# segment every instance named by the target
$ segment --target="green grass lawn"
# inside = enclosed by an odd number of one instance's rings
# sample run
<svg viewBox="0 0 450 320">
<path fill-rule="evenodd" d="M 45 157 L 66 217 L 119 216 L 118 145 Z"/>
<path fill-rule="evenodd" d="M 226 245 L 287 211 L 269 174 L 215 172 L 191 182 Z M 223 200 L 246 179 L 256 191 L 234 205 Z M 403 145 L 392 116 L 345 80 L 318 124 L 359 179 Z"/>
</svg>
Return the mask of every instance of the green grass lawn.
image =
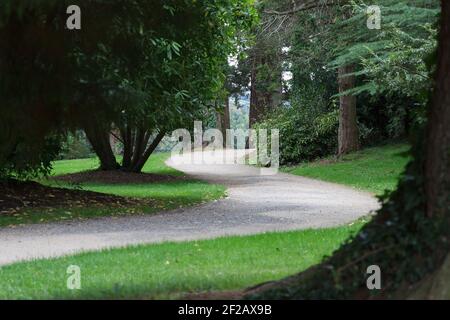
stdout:
<svg viewBox="0 0 450 320">
<path fill-rule="evenodd" d="M 85 183 L 80 186 L 85 190 L 127 197 L 145 198 L 149 198 L 158 202 L 160 208 L 165 209 L 172 208 L 209 201 L 222 197 L 225 191 L 225 187 L 218 185 L 213 185 L 203 181 L 195 180 L 190 179 L 166 182 L 157 182 L 149 184 L 111 184 Z M 59 175 L 78 172 L 87 170 L 91 170 L 98 167 L 98 159 L 85 159 L 81 160 L 58 161 L 54 163 L 52 175 Z M 152 155 L 142 170 L 145 173 L 150 173 L 162 175 L 168 175 L 182 177 L 183 173 L 166 165 L 165 161 L 169 158 L 170 154 L 166 153 L 157 153 Z M 55 185 L 61 185 L 69 188 L 74 187 L 67 184 L 62 184 L 59 182 Z M 70 164 L 74 161 L 73 165 Z"/>
<path fill-rule="evenodd" d="M 153 210 L 170 209 L 209 201 L 220 198 L 225 195 L 225 186 L 210 184 L 204 181 L 183 179 L 167 182 L 159 182 L 142 184 L 138 183 L 126 184 L 113 184 L 85 183 L 81 184 L 81 188 L 85 190 L 127 197 L 142 198 L 147 198 L 157 201 L 156 207 L 147 208 Z M 98 159 L 86 159 L 80 160 L 57 161 L 54 164 L 52 175 L 56 176 L 64 174 L 73 173 L 94 169 L 98 167 Z M 183 173 L 166 165 L 165 162 L 171 154 L 165 153 L 155 153 L 149 160 L 143 168 L 143 173 L 149 173 L 182 177 Z M 80 184 L 75 186 L 66 183 L 46 181 L 47 184 L 69 188 L 79 188 Z M 72 161 L 75 163 L 71 166 Z"/>
<path fill-rule="evenodd" d="M 320 262 L 324 256 L 329 255 L 350 236 L 356 233 L 365 222 L 361 221 L 349 225 L 328 229 L 265 234 L 242 237 L 230 237 L 202 241 L 146 245 L 88 253 L 54 259 L 19 263 L 0 268 L 0 299 L 115 298 L 176 298 L 190 292 L 215 291 L 240 289 L 270 280 L 275 280 L 300 271 Z M 338 161 L 332 159 L 285 169 L 292 173 L 339 183 L 380 194 L 385 189 L 393 189 L 408 159 L 399 155 L 409 148 L 404 143 L 368 149 L 349 155 Z M 87 184 L 86 189 L 136 197 L 149 196 L 160 199 L 164 203 L 169 202 L 174 192 L 177 198 L 192 200 L 196 192 L 192 192 L 192 185 L 185 191 L 183 186 L 165 185 L 144 186 L 140 185 L 131 186 Z M 70 291 L 66 286 L 67 275 L 66 271 L 69 264 L 81 267 L 81 290 Z M 171 173 L 172 169 L 165 167 L 162 154 L 160 159 L 153 158 L 154 163 L 149 163 L 146 171 Z M 65 162 L 57 162 L 54 167 L 57 173 L 69 173 L 72 168 Z M 97 164 L 92 160 L 76 161 L 77 170 L 84 170 Z M 197 188 L 206 188 L 200 192 L 211 192 L 211 186 L 199 184 Z M 221 193 L 220 188 L 212 198 Z"/>
<path fill-rule="evenodd" d="M 363 223 L 357 223 L 333 229 L 310 230 L 282 233 L 273 233 L 241 237 L 230 237 L 204 241 L 156 244 L 80 254 L 56 259 L 18 263 L 0 268 L 0 299 L 13 299 L 120 298 L 175 298 L 185 293 L 191 292 L 239 289 L 267 281 L 281 278 L 300 271 L 321 261 L 323 255 L 330 255 L 348 237 L 358 231 Z M 81 290 L 70 291 L 66 285 L 68 276 L 66 272 L 69 265 L 78 265 L 81 269 Z"/>
<path fill-rule="evenodd" d="M 391 144 L 385 146 L 370 148 L 351 154 L 345 156 L 339 160 L 332 158 L 327 159 L 294 167 L 288 167 L 281 169 L 288 173 L 351 186 L 361 190 L 372 192 L 378 195 L 383 194 L 385 190 L 394 190 L 397 184 L 399 177 L 403 171 L 408 161 L 408 157 L 403 155 L 410 147 L 405 144 Z"/>
<path fill-rule="evenodd" d="M 150 201 L 148 205 L 140 205 L 123 208 L 105 205 L 74 207 L 32 208 L 25 209 L 13 215 L 0 215 L 0 227 L 31 223 L 41 223 L 54 221 L 91 218 L 105 216 L 120 216 L 132 214 L 149 214 L 165 210 L 194 205 L 221 198 L 225 195 L 226 190 L 224 186 L 212 184 L 202 181 L 187 179 L 175 179 L 171 181 L 140 184 L 140 183 L 115 184 L 97 183 L 85 183 L 75 185 L 50 179 L 46 179 L 39 182 L 49 186 L 72 189 L 78 189 L 135 198 L 146 199 Z M 62 175 L 96 169 L 99 164 L 97 159 L 81 159 L 73 160 L 54 161 L 52 176 Z M 156 153 L 149 159 L 142 172 L 163 175 L 168 175 L 180 177 L 185 174 L 165 165 L 165 161 L 170 155 L 166 153 Z"/>
<path fill-rule="evenodd" d="M 51 175 L 54 176 L 69 174 L 84 171 L 93 170 L 99 167 L 100 164 L 98 158 L 92 158 L 88 159 L 62 160 L 53 162 L 53 169 Z M 149 159 L 143 168 L 143 172 L 149 173 L 162 174 L 166 174 L 176 176 L 183 176 L 183 173 L 172 168 L 167 166 L 165 162 L 171 154 L 168 153 L 154 153 Z"/>
</svg>

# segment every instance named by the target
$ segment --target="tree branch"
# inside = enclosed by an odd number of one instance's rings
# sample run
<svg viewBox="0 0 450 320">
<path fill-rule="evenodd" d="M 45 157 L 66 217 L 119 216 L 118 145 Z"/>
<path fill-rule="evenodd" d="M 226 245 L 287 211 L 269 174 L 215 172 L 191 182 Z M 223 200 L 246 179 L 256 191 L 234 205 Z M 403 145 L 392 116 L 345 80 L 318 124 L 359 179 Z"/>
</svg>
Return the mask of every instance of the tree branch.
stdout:
<svg viewBox="0 0 450 320">
<path fill-rule="evenodd" d="M 311 1 L 305 2 L 297 6 L 294 2 L 294 6 L 292 9 L 284 11 L 270 10 L 266 10 L 263 12 L 267 14 L 278 15 L 291 15 L 299 12 L 317 8 L 321 7 L 338 5 L 342 2 L 346 2 L 345 1 L 341 1 L 337 0 L 337 1 L 332 0 L 329 2 L 321 3 L 320 1 L 315 0 Z"/>
</svg>

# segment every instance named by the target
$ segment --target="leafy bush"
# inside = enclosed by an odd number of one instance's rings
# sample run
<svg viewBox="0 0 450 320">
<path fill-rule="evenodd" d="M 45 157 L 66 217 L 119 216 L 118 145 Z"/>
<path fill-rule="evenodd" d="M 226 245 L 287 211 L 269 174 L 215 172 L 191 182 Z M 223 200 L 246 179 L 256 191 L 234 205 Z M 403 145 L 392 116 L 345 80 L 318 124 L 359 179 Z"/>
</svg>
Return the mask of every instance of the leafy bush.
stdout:
<svg viewBox="0 0 450 320">
<path fill-rule="evenodd" d="M 79 159 L 88 158 L 95 156 L 95 154 L 92 149 L 92 148 L 84 133 L 80 131 L 73 134 L 69 134 L 66 140 L 63 144 L 58 159 L 63 160 Z"/>
<path fill-rule="evenodd" d="M 50 135 L 43 139 L 35 139 L 34 143 L 23 139 L 18 139 L 12 148 L 0 148 L 0 180 L 6 180 L 10 178 L 21 179 L 25 180 L 49 174 L 51 169 L 51 163 L 56 157 L 60 149 L 60 141 L 58 136 Z"/>
<path fill-rule="evenodd" d="M 280 107 L 263 121 L 257 124 L 256 129 L 279 129 L 280 133 L 280 165 L 288 165 L 310 160 L 332 154 L 336 151 L 337 146 L 338 120 L 338 110 L 335 108 L 326 112 L 322 112 L 308 108 L 288 107 Z"/>
</svg>

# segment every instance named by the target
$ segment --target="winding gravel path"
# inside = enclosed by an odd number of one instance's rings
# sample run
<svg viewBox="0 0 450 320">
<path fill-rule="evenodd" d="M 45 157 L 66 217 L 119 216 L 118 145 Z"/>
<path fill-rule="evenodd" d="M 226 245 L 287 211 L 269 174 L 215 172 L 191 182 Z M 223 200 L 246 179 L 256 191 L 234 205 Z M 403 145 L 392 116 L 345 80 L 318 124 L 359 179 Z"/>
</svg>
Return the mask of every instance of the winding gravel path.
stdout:
<svg viewBox="0 0 450 320">
<path fill-rule="evenodd" d="M 65 222 L 22 226 L 13 229 L 7 228 L 0 229 L 0 265 L 38 258 L 60 256 L 82 251 L 124 246 L 134 244 L 202 239 L 231 235 L 245 235 L 265 232 L 334 226 L 350 222 L 378 208 L 378 203 L 372 195 L 338 185 L 281 173 L 274 175 L 260 175 L 260 169 L 242 165 L 176 165 L 172 158 L 168 164 L 194 177 L 227 186 L 229 196 L 225 199 L 190 208 L 164 212 L 155 215 L 114 218 L 102 218 L 85 221 Z"/>
</svg>

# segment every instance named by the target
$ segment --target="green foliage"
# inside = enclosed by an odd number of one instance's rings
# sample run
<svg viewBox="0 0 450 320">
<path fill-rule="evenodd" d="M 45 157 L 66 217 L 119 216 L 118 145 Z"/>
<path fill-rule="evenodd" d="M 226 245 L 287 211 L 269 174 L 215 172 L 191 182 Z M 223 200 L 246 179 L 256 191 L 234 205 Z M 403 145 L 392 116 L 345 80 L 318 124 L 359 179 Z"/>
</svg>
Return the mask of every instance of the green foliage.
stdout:
<svg viewBox="0 0 450 320">
<path fill-rule="evenodd" d="M 330 28 L 331 33 L 334 37 L 334 41 L 331 46 L 334 58 L 329 65 L 335 67 L 351 64 L 358 64 L 359 68 L 356 73 L 359 76 L 364 76 L 364 81 L 358 86 L 345 93 L 359 94 L 363 92 L 368 92 L 373 95 L 388 94 L 401 94 L 406 97 L 411 97 L 425 104 L 430 84 L 430 73 L 424 60 L 436 49 L 436 24 L 439 11 L 439 1 L 433 0 L 401 1 L 384 0 L 376 2 L 381 11 L 381 30 L 375 29 L 371 30 L 366 27 L 367 16 L 366 11 L 368 4 L 363 1 L 354 1 L 345 9 L 349 18 L 340 18 L 335 25 Z"/>
<path fill-rule="evenodd" d="M 109 183 L 105 182 L 101 183 L 89 182 L 75 184 L 52 179 L 52 177 L 94 170 L 98 167 L 98 159 L 94 158 L 56 161 L 52 163 L 51 177 L 40 182 L 51 187 L 90 191 L 130 198 L 133 202 L 119 206 L 115 203 L 110 204 L 100 203 L 96 204 L 88 203 L 69 203 L 50 208 L 46 207 L 31 207 L 20 209 L 14 214 L 6 214 L 0 215 L 0 227 L 31 223 L 42 223 L 66 220 L 80 220 L 97 217 L 108 216 L 120 216 L 142 214 L 148 214 L 195 205 L 218 199 L 225 195 L 225 188 L 221 185 L 213 184 L 191 179 L 178 179 L 174 177 L 184 177 L 183 173 L 167 166 L 165 162 L 171 154 L 165 153 L 158 153 L 153 155 L 142 171 L 149 174 L 173 176 L 172 181 L 148 183 Z"/>
<path fill-rule="evenodd" d="M 293 111 L 282 109 L 272 113 L 264 122 L 263 127 L 280 128 L 282 134 L 281 149 L 282 164 L 295 163 L 334 153 L 337 142 L 337 131 L 332 110 L 338 96 L 336 67 L 352 64 L 356 64 L 357 85 L 344 94 L 358 95 L 357 109 L 360 140 L 363 145 L 373 145 L 386 140 L 404 137 L 411 132 L 412 128 L 423 123 L 425 106 L 430 85 L 430 73 L 425 63 L 426 58 L 431 55 L 436 45 L 435 37 L 436 29 L 434 25 L 437 16 L 439 3 L 433 0 L 413 1 L 400 1 L 384 0 L 376 3 L 381 7 L 382 19 L 382 30 L 369 30 L 366 25 L 367 18 L 366 9 L 368 5 L 362 1 L 353 1 L 347 6 L 320 7 L 313 10 L 302 11 L 296 14 L 296 23 L 292 30 L 291 49 L 285 60 L 294 76 L 289 94 Z M 265 1 L 266 6 L 274 8 L 287 8 L 290 4 Z M 325 119 L 329 119 L 323 130 L 318 130 L 317 125 Z M 277 19 L 269 15 L 264 18 L 276 24 Z"/>
<path fill-rule="evenodd" d="M 431 219 L 425 215 L 426 200 L 423 179 L 423 145 L 419 142 L 412 151 L 414 158 L 408 165 L 397 188 L 393 193 L 387 192 L 380 198 L 384 204 L 371 222 L 364 226 L 358 234 L 348 239 L 345 244 L 308 273 L 301 274 L 287 286 L 274 289 L 249 298 L 282 299 L 337 299 L 368 298 L 406 298 L 408 294 L 407 290 L 410 285 L 415 284 L 438 267 L 449 250 L 450 244 L 447 237 L 450 231 L 450 225 L 445 217 Z M 366 270 L 369 265 L 378 265 L 382 271 L 383 290 L 368 291 L 366 284 Z"/>
<path fill-rule="evenodd" d="M 234 129 L 241 129 L 245 130 L 249 128 L 249 110 L 248 106 L 237 105 L 234 100 L 230 105 L 230 127 Z"/>
<path fill-rule="evenodd" d="M 82 159 L 87 158 L 91 158 L 95 155 L 84 133 L 80 131 L 76 132 L 68 135 L 61 148 L 61 151 L 58 156 L 59 160 Z"/>
<path fill-rule="evenodd" d="M 48 137 L 33 139 L 21 139 L 17 141 L 12 151 L 8 151 L 8 153 L 0 153 L 0 180 L 13 177 L 17 179 L 28 179 L 49 174 L 52 168 L 51 164 L 52 160 L 56 158 L 60 150 L 60 146 L 59 137 L 51 136 L 46 136 Z M 34 140 L 36 143 L 32 144 Z"/>
<path fill-rule="evenodd" d="M 336 109 L 329 112 L 315 112 L 309 108 L 289 107 L 280 107 L 276 112 L 269 114 L 268 118 L 255 126 L 255 129 L 278 129 L 280 133 L 280 165 L 287 165 L 294 164 L 302 161 L 306 161 L 331 154 L 335 151 L 337 144 L 338 114 Z"/>
<path fill-rule="evenodd" d="M 238 45 L 244 30 L 252 24 L 254 14 L 251 1 L 224 0 L 199 1 L 172 0 L 168 1 L 126 0 L 53 1 L 45 0 L 33 2 L 21 0 L 4 0 L 0 5 L 0 35 L 2 39 L 0 46 L 0 95 L 2 99 L 2 115 L 0 126 L 0 167 L 10 166 L 9 172 L 15 168 L 9 161 L 30 158 L 30 170 L 40 166 L 38 154 L 46 152 L 46 140 L 49 135 L 59 136 L 69 129 L 79 129 L 89 124 L 108 132 L 113 122 L 117 127 L 132 126 L 157 131 L 166 130 L 183 125 L 202 115 L 218 91 L 222 89 L 224 77 L 222 67 Z M 79 5 L 82 10 L 82 30 L 75 31 L 65 30 L 66 9 L 69 4 Z M 33 153 L 25 153 L 32 145 Z"/>
<path fill-rule="evenodd" d="M 104 37 L 97 39 L 83 38 L 75 57 L 80 72 L 79 81 L 82 86 L 81 95 L 86 97 L 81 109 L 76 109 L 82 119 L 86 111 L 94 106 L 104 110 L 103 117 L 108 124 L 112 122 L 119 128 L 134 127 L 145 129 L 167 131 L 191 123 L 193 119 L 200 118 L 222 88 L 224 79 L 222 67 L 230 54 L 234 52 L 240 38 L 238 33 L 252 23 L 252 11 L 248 1 L 174 1 L 137 1 L 132 4 L 127 1 L 113 2 L 103 17 L 110 27 L 104 29 Z M 86 28 L 95 28 L 99 18 L 96 9 L 85 14 Z M 88 87 L 93 87 L 98 92 L 97 96 L 93 99 Z"/>
<path fill-rule="evenodd" d="M 283 170 L 289 173 L 312 178 L 347 185 L 365 191 L 369 191 L 382 196 L 386 190 L 392 191 L 396 188 L 399 179 L 409 159 L 405 154 L 409 151 L 410 146 L 406 144 L 389 144 L 387 145 L 364 149 L 358 152 L 346 155 L 338 159 L 334 156 L 310 163 L 302 164 L 298 166 L 284 168 Z"/>
<path fill-rule="evenodd" d="M 384 49 L 388 51 L 383 53 L 378 53 L 368 48 L 370 54 L 369 58 L 361 57 L 361 63 L 364 74 L 371 80 L 374 86 L 373 90 L 379 94 L 394 94 L 401 92 L 405 97 L 414 98 L 419 101 L 423 106 L 426 102 L 426 94 L 430 88 L 430 74 L 425 62 L 426 58 L 432 54 L 436 47 L 436 31 L 429 24 L 421 26 L 429 33 L 422 38 L 415 38 L 403 31 L 394 28 L 385 32 L 385 37 L 392 39 Z"/>
</svg>

